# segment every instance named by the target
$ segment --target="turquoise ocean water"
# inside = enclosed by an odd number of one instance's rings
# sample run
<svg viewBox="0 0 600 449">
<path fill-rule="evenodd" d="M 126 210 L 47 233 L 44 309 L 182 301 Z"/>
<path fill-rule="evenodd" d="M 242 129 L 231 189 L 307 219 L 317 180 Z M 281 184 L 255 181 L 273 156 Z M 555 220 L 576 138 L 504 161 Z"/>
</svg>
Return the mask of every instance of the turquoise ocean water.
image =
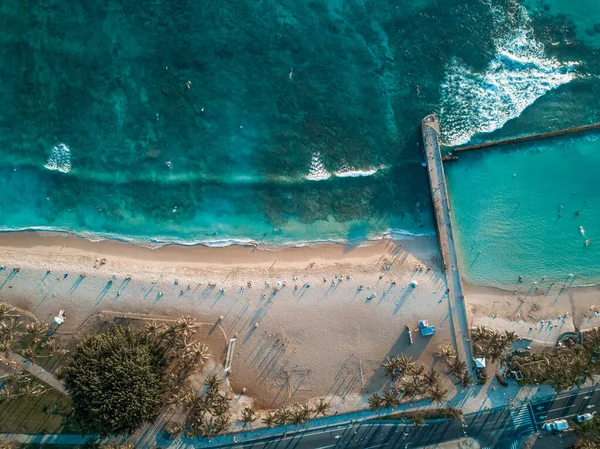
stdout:
<svg viewBox="0 0 600 449">
<path fill-rule="evenodd" d="M 7 0 L 0 2 L 0 223 L 3 229 L 61 229 L 88 236 L 108 236 L 121 239 L 220 245 L 248 241 L 283 244 L 323 241 L 360 241 L 389 234 L 400 237 L 434 233 L 428 187 L 420 146 L 419 119 L 433 111 L 441 115 L 443 140 L 447 145 L 513 136 L 600 121 L 600 10 L 594 0 L 540 2 L 536 0 L 420 0 L 393 3 L 388 0 L 228 1 L 117 0 L 29 1 Z M 487 155 L 455 164 L 449 175 L 457 222 L 469 229 L 468 206 L 455 192 L 467 191 L 470 178 L 459 175 L 468 165 L 470 174 L 485 171 Z M 519 157 L 499 158 L 497 170 L 524 173 Z M 557 178 L 546 195 L 552 197 L 571 190 Z M 553 151 L 538 151 L 537 165 L 552 164 Z M 589 141 L 578 137 L 559 145 L 583 149 Z M 593 170 L 592 161 L 573 161 L 578 170 Z M 467 249 L 471 244 L 471 232 L 461 235 Z M 478 207 L 501 207 L 480 200 Z M 513 274 L 508 274 L 497 282 L 509 282 Z M 586 254 L 597 254 L 592 243 Z M 553 235 L 538 236 L 552 243 Z"/>
</svg>

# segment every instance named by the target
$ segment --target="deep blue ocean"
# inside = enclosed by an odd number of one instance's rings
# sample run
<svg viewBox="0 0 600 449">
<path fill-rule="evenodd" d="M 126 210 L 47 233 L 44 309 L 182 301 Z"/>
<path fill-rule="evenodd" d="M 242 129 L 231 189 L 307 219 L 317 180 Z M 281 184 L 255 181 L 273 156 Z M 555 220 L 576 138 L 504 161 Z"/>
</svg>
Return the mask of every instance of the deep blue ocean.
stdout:
<svg viewBox="0 0 600 449">
<path fill-rule="evenodd" d="M 291 244 L 325 241 L 360 241 L 388 234 L 398 238 L 434 233 L 428 185 L 420 145 L 420 119 L 433 111 L 440 115 L 443 141 L 447 146 L 600 122 L 600 10 L 596 1 L 478 0 L 308 0 L 232 1 L 114 0 L 32 1 L 6 0 L 0 2 L 0 223 L 3 229 L 60 229 L 88 236 L 108 236 L 119 239 L 221 245 L 236 242 Z M 575 180 L 584 183 L 576 189 L 596 188 L 582 179 L 594 179 L 600 165 L 597 139 L 580 135 L 555 146 L 482 153 L 447 167 L 464 265 L 471 264 L 469 249 L 499 226 L 497 218 L 527 194 L 508 196 L 507 192 L 546 184 L 542 197 L 552 211 L 559 205 Z M 530 249 L 535 260 L 553 239 L 562 239 L 572 228 L 542 226 L 522 208 L 521 221 L 533 220 L 527 229 L 540 244 Z M 600 277 L 600 233 L 582 212 L 581 221 L 591 239 L 598 232 L 598 245 L 587 245 L 581 264 L 589 268 L 589 280 Z M 465 276 L 474 283 L 490 283 L 488 265 L 478 270 L 479 261 Z M 588 194 L 590 213 L 600 218 L 597 190 Z M 558 164 L 550 182 L 546 169 L 564 152 L 574 157 Z M 515 277 L 511 266 L 497 280 L 503 285 Z M 518 183 L 502 176 L 518 171 Z M 490 249 L 506 245 L 486 241 Z"/>
</svg>

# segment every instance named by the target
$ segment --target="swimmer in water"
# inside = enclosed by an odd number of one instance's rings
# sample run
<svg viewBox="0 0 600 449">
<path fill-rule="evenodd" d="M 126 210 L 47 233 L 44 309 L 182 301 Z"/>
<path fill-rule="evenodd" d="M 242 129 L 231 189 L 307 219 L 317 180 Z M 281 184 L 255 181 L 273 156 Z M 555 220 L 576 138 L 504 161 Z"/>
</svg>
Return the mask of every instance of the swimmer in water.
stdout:
<svg viewBox="0 0 600 449">
<path fill-rule="evenodd" d="M 591 244 L 589 240 L 586 240 L 585 243 L 586 246 L 589 246 Z"/>
</svg>

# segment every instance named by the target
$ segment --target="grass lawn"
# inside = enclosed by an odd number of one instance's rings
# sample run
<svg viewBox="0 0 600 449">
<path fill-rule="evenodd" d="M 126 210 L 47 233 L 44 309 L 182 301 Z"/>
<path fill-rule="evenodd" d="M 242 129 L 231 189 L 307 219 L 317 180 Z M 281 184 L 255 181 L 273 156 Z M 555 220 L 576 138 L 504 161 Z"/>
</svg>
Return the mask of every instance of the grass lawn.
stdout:
<svg viewBox="0 0 600 449">
<path fill-rule="evenodd" d="M 0 403 L 0 433 L 25 433 L 29 434 L 44 433 L 48 434 L 61 433 L 62 429 L 62 417 L 56 412 L 66 409 L 69 404 L 69 399 L 63 394 L 52 389 L 38 397 L 20 396 Z"/>
</svg>

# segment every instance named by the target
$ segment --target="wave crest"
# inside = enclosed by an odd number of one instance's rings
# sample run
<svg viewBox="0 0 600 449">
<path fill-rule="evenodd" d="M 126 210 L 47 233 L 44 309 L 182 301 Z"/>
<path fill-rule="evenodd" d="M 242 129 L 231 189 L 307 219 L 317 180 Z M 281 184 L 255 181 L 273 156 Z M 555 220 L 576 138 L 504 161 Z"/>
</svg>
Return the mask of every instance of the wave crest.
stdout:
<svg viewBox="0 0 600 449">
<path fill-rule="evenodd" d="M 63 173 L 67 173 L 70 172 L 71 168 L 70 149 L 63 143 L 59 143 L 53 147 L 52 151 L 44 167 L 50 170 L 56 170 Z"/>
<path fill-rule="evenodd" d="M 331 174 L 325 167 L 321 160 L 321 156 L 319 152 L 313 154 L 311 161 L 311 164 L 308 175 L 306 175 L 306 179 L 313 181 L 317 181 L 326 180 L 330 178 Z"/>
</svg>

